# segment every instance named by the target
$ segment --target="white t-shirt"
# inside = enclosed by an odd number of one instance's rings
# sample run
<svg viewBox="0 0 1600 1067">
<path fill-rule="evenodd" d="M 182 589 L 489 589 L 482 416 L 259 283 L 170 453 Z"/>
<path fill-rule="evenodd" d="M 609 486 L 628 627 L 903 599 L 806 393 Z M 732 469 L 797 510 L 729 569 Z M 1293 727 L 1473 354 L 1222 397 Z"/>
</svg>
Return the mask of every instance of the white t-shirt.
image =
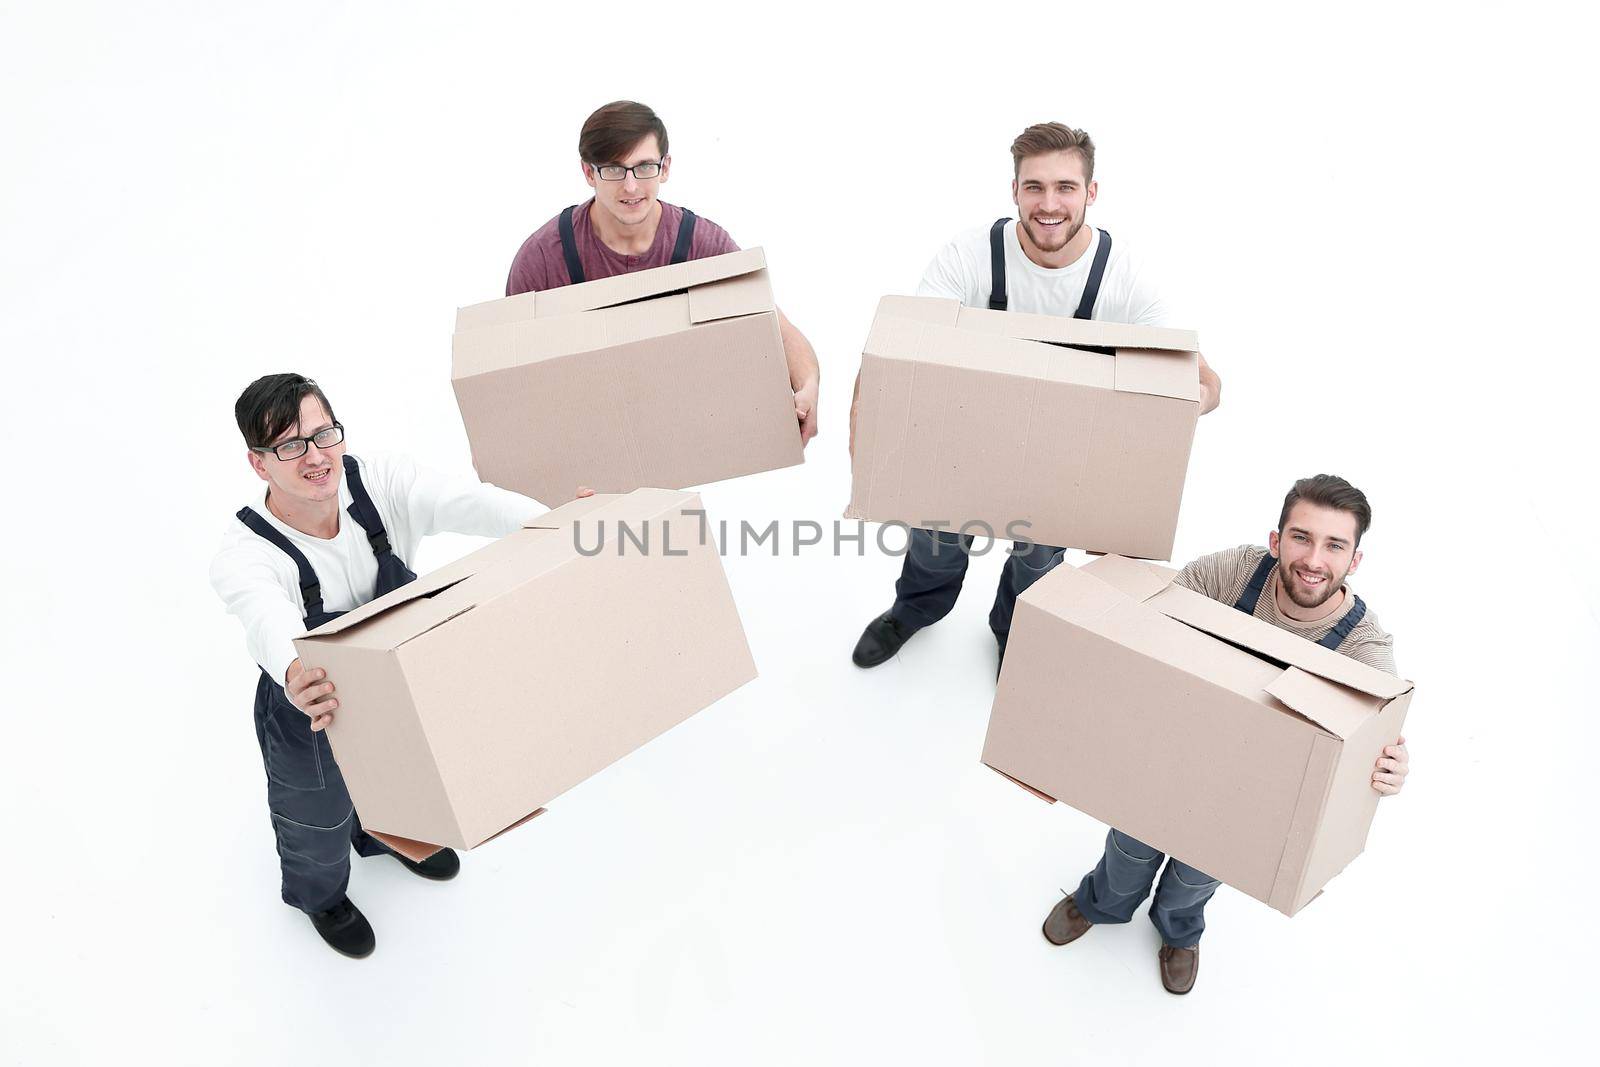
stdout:
<svg viewBox="0 0 1600 1067">
<path fill-rule="evenodd" d="M 1007 311 L 1072 316 L 1080 303 L 1094 257 L 1103 237 L 1097 228 L 1088 249 L 1071 266 L 1055 269 L 1041 267 L 1028 258 L 1019 242 L 1015 219 L 1004 227 Z M 987 308 L 992 287 L 989 226 L 962 233 L 943 248 L 931 262 L 917 290 L 917 295 L 957 299 L 967 307 Z M 1092 315 L 1093 319 L 1142 325 L 1171 326 L 1170 313 L 1153 283 L 1122 243 L 1114 239 Z"/>
<path fill-rule="evenodd" d="M 527 497 L 467 478 L 453 477 L 425 468 L 403 455 L 376 454 L 357 460 L 365 488 L 379 514 L 395 554 L 412 569 L 421 538 L 441 531 L 500 538 L 547 509 Z M 250 656 L 281 684 L 296 654 L 291 641 L 307 630 L 297 567 L 285 552 L 251 531 L 235 516 L 224 529 L 222 544 L 210 567 L 210 581 L 229 611 L 241 620 Z M 318 577 L 325 611 L 349 611 L 375 598 L 378 566 L 364 529 L 346 511 L 352 500 L 347 478 L 340 477 L 340 526 L 336 537 L 324 540 L 296 530 L 279 521 L 265 505 L 265 490 L 248 504 L 302 552 Z"/>
</svg>

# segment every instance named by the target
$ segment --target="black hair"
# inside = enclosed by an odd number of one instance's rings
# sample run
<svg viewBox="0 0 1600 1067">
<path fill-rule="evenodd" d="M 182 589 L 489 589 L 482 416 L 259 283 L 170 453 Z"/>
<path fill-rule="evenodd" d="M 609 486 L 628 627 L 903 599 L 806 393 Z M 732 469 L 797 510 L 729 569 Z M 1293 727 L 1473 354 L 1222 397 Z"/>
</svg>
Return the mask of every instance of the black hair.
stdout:
<svg viewBox="0 0 1600 1067">
<path fill-rule="evenodd" d="M 251 383 L 241 394 L 235 404 L 235 418 L 246 445 L 252 448 L 265 448 L 286 431 L 298 425 L 302 400 L 308 395 L 316 397 L 332 421 L 335 417 L 331 405 L 314 379 L 295 373 L 280 373 L 263 376 Z"/>
</svg>

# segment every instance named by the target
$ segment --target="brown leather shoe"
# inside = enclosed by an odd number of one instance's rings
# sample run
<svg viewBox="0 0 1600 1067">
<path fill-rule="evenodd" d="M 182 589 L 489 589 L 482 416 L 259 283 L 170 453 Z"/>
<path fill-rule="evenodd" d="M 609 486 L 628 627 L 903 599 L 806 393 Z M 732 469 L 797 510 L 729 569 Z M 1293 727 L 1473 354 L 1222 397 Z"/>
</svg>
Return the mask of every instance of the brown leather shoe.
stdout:
<svg viewBox="0 0 1600 1067">
<path fill-rule="evenodd" d="M 1187 994 L 1194 986 L 1198 970 L 1198 947 L 1180 948 L 1163 944 L 1158 953 L 1159 967 L 1162 984 L 1169 993 L 1178 994 Z"/>
<path fill-rule="evenodd" d="M 1044 921 L 1042 928 L 1043 936 L 1054 945 L 1065 945 L 1083 935 L 1093 924 L 1082 915 L 1077 908 L 1073 896 L 1069 894 L 1055 906 Z"/>
</svg>

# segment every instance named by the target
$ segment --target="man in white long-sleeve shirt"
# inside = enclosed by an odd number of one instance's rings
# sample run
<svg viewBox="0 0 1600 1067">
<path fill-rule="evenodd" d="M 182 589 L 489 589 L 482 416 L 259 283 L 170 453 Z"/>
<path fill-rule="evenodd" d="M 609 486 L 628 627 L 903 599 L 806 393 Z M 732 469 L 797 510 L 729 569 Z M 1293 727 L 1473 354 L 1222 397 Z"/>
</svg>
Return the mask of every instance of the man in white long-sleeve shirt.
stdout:
<svg viewBox="0 0 1600 1067">
<path fill-rule="evenodd" d="M 362 459 L 346 454 L 343 428 L 316 382 L 299 374 L 265 376 L 248 386 L 235 405 L 236 420 L 247 445 L 250 465 L 268 488 L 230 521 L 210 571 L 212 586 L 244 627 L 248 652 L 262 669 L 255 699 L 255 726 L 266 770 L 269 806 L 280 858 L 283 900 L 305 912 L 328 945 L 349 956 L 366 956 L 376 944 L 370 924 L 346 897 L 351 846 L 363 855 L 390 854 L 420 876 L 442 881 L 457 874 L 460 859 L 447 848 L 419 864 L 396 855 L 362 829 L 323 730 L 338 711 L 337 691 L 322 670 L 301 670 L 292 639 L 415 578 L 407 564 L 424 536 L 442 531 L 502 537 L 544 509 L 527 497 L 478 482 L 430 471 L 402 456 L 374 454 Z"/>
</svg>

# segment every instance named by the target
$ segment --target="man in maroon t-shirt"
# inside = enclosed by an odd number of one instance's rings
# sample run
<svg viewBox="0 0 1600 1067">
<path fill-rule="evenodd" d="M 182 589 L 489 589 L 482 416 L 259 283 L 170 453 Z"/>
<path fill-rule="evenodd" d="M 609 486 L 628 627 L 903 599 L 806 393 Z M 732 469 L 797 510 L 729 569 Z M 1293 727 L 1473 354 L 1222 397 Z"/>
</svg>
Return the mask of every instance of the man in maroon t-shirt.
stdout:
<svg viewBox="0 0 1600 1067">
<path fill-rule="evenodd" d="M 668 179 L 670 161 L 665 125 L 649 107 L 632 101 L 618 101 L 601 107 L 586 120 L 580 133 L 579 150 L 583 173 L 595 196 L 586 203 L 563 211 L 529 236 L 519 249 L 510 270 L 505 291 L 511 296 L 739 250 L 724 228 L 658 199 L 659 186 Z M 778 317 L 803 447 L 817 431 L 818 362 L 811 344 L 779 310 Z M 690 228 L 683 246 L 680 235 L 686 225 Z"/>
</svg>

